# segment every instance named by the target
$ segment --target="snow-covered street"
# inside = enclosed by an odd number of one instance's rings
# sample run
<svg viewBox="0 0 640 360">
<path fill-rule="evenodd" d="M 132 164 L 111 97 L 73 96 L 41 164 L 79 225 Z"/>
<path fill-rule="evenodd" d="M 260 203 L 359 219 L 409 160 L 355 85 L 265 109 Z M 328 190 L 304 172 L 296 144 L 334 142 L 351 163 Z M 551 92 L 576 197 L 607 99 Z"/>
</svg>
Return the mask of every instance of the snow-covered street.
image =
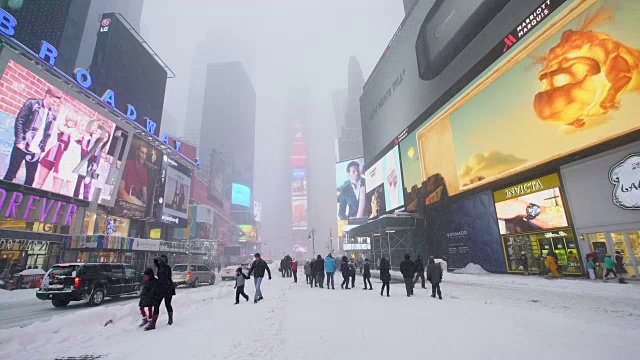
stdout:
<svg viewBox="0 0 640 360">
<path fill-rule="evenodd" d="M 373 291 L 362 291 L 361 277 L 356 278 L 356 288 L 352 290 L 331 290 L 306 287 L 303 275 L 297 285 L 275 273 L 274 279 L 263 283 L 264 300 L 255 306 L 252 302 L 233 305 L 234 290 L 231 282 L 179 292 L 174 299 L 175 325 L 166 326 L 166 313 L 163 307 L 158 329 L 147 333 L 138 328 L 139 314 L 135 303 L 128 301 L 71 313 L 62 313 L 51 320 L 26 327 L 0 330 L 0 359 L 52 359 L 92 355 L 107 359 L 297 359 L 412 358 L 417 356 L 432 359 L 593 359 L 614 357 L 633 358 L 640 328 L 640 284 L 625 285 L 577 280 L 555 280 L 507 275 L 478 275 L 446 274 L 442 287 L 444 300 L 436 300 L 418 286 L 415 297 L 406 298 L 403 284 L 393 283 L 390 298 L 379 296 L 380 283 L 376 280 Z M 253 284 L 247 286 L 248 294 L 253 296 Z"/>
</svg>

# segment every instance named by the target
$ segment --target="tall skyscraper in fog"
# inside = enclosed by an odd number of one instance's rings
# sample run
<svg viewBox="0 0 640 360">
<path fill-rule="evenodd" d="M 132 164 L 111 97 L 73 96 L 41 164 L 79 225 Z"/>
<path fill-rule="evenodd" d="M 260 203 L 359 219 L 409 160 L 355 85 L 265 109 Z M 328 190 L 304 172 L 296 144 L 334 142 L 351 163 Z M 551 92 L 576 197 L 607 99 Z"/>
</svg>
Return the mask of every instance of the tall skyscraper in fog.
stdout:
<svg viewBox="0 0 640 360">
<path fill-rule="evenodd" d="M 202 160 L 202 167 L 210 166 L 207 161 L 213 149 L 222 152 L 232 164 L 231 174 L 227 179 L 228 185 L 233 182 L 240 183 L 249 187 L 253 190 L 254 154 L 256 107 L 256 95 L 255 90 L 241 62 L 220 62 L 207 65 L 201 125 L 199 131 L 199 155 Z M 193 123 L 199 123 L 195 119 Z"/>
<path fill-rule="evenodd" d="M 405 15 L 408 13 L 412 6 L 417 0 L 403 0 L 404 9 L 405 13 Z"/>
<path fill-rule="evenodd" d="M 339 161 L 343 161 L 348 159 L 352 159 L 363 156 L 362 129 L 361 124 L 359 99 L 363 92 L 364 80 L 363 74 L 359 62 L 355 56 L 351 56 L 349 60 L 348 71 L 348 84 L 347 97 L 344 112 L 344 118 L 340 119 L 336 113 L 336 122 L 338 126 L 342 124 L 338 129 L 338 145 Z M 340 103 L 334 103 L 334 108 Z M 336 107 L 335 111 L 340 111 Z"/>
</svg>

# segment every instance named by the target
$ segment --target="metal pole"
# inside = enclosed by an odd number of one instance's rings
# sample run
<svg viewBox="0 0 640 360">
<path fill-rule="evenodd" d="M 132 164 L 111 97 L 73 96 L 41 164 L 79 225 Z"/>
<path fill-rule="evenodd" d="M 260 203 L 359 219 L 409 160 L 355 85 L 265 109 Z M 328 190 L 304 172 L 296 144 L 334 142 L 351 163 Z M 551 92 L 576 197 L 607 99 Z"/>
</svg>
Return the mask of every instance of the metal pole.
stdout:
<svg viewBox="0 0 640 360">
<path fill-rule="evenodd" d="M 315 249 L 315 229 L 312 229 L 312 244 L 313 254 L 314 258 L 316 256 Z"/>
</svg>

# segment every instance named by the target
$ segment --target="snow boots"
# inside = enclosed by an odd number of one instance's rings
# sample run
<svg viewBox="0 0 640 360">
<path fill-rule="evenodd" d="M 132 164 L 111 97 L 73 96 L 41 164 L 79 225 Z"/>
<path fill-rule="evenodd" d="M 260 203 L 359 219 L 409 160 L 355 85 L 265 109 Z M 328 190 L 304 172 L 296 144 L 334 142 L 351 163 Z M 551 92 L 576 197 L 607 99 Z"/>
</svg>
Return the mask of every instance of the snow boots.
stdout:
<svg viewBox="0 0 640 360">
<path fill-rule="evenodd" d="M 156 327 L 156 323 L 158 319 L 159 314 L 155 313 L 154 313 L 150 324 L 145 327 L 144 331 L 154 330 Z"/>
<path fill-rule="evenodd" d="M 171 325 L 173 324 L 173 312 L 168 312 L 168 323 L 166 324 Z"/>
</svg>

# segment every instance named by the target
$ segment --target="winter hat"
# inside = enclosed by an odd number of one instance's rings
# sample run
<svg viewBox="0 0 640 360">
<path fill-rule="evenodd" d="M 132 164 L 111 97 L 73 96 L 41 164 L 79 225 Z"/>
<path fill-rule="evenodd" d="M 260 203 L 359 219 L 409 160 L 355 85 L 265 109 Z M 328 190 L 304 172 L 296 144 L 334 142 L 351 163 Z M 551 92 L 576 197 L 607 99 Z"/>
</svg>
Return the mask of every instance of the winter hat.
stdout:
<svg viewBox="0 0 640 360">
<path fill-rule="evenodd" d="M 410 255 L 409 254 L 405 254 L 404 257 L 405 260 L 409 260 L 410 259 Z"/>
<path fill-rule="evenodd" d="M 168 263 L 168 257 L 164 254 L 160 255 L 161 258 L 165 260 L 165 263 Z"/>
<path fill-rule="evenodd" d="M 149 276 L 153 277 L 154 276 L 154 272 L 152 268 L 149 268 L 145 269 L 145 270 L 143 274 Z"/>
<path fill-rule="evenodd" d="M 260 253 L 256 253 L 255 252 L 254 257 L 259 258 L 261 257 Z"/>
<path fill-rule="evenodd" d="M 369 259 L 367 258 L 366 257 L 364 261 L 366 262 L 369 262 Z"/>
<path fill-rule="evenodd" d="M 243 268 L 242 270 L 242 267 L 238 267 L 236 270 L 236 272 L 242 272 Z"/>
</svg>

